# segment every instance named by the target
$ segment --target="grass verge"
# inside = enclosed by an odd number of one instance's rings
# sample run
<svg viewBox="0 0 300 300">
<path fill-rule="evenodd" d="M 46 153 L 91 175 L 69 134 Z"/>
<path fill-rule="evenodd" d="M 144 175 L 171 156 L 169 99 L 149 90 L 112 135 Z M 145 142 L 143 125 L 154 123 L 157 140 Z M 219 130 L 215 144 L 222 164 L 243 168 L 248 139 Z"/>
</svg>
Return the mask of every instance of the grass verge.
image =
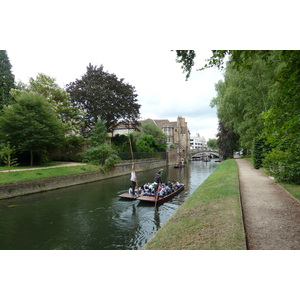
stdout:
<svg viewBox="0 0 300 300">
<path fill-rule="evenodd" d="M 60 167 L 49 169 L 28 170 L 13 172 L 0 172 L 0 184 L 3 183 L 13 182 L 25 180 L 30 180 L 35 179 L 52 177 L 69 175 L 95 171 L 99 171 L 99 166 L 89 165 L 84 165 L 80 166 Z"/>
<path fill-rule="evenodd" d="M 153 238 L 147 243 L 143 249 L 150 250 L 158 249 L 165 250 L 201 250 L 230 250 L 246 249 L 246 245 L 239 194 L 238 169 L 235 161 L 232 159 L 222 162 L 210 176 L 185 202 L 174 214 L 162 228 L 160 228 Z"/>
<path fill-rule="evenodd" d="M 284 183 L 281 182 L 277 182 L 277 184 L 278 184 L 288 191 L 291 194 L 300 201 L 300 185 Z M 260 168 L 261 171 L 268 176 L 270 176 L 269 172 L 264 168 Z M 247 160 L 253 164 L 253 159 L 251 158 L 246 158 Z"/>
</svg>

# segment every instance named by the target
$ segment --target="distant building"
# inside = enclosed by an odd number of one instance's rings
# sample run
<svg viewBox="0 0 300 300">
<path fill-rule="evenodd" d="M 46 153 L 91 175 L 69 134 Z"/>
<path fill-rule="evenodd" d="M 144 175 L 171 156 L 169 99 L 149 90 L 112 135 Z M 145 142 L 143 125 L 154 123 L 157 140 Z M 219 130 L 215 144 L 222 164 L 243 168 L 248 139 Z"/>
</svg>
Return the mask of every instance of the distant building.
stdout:
<svg viewBox="0 0 300 300">
<path fill-rule="evenodd" d="M 188 159 L 188 157 L 190 146 L 190 134 L 187 123 L 184 117 L 178 116 L 176 121 L 172 122 L 166 119 L 149 119 L 139 122 L 142 124 L 145 122 L 151 122 L 162 129 L 163 132 L 167 135 L 168 151 L 170 153 L 172 153 L 171 161 L 180 161 L 183 159 Z M 129 126 L 120 124 L 113 132 L 113 137 L 117 134 L 124 134 L 126 135 L 135 130 L 127 127 Z"/>
<path fill-rule="evenodd" d="M 205 150 L 207 149 L 207 145 L 206 141 L 204 137 L 201 137 L 199 133 L 195 133 L 197 134 L 194 136 L 190 136 L 190 149 L 196 150 L 195 149 Z"/>
</svg>

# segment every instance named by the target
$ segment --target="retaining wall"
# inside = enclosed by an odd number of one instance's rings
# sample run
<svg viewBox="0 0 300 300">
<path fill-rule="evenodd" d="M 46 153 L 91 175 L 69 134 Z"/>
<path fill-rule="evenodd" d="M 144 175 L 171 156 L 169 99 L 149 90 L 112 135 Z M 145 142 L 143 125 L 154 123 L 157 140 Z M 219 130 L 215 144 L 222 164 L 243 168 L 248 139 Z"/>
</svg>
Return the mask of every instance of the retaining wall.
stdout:
<svg viewBox="0 0 300 300">
<path fill-rule="evenodd" d="M 112 170 L 104 173 L 100 171 L 85 173 L 54 177 L 31 180 L 22 181 L 0 184 L 0 199 L 5 199 L 35 193 L 52 190 L 75 185 L 111 178 L 119 176 L 126 175 L 130 176 L 132 165 L 131 163 L 125 163 L 116 165 Z M 135 167 L 137 172 L 149 170 L 157 168 L 158 169 L 167 165 L 167 160 L 160 160 L 158 161 L 140 161 L 135 162 Z"/>
</svg>

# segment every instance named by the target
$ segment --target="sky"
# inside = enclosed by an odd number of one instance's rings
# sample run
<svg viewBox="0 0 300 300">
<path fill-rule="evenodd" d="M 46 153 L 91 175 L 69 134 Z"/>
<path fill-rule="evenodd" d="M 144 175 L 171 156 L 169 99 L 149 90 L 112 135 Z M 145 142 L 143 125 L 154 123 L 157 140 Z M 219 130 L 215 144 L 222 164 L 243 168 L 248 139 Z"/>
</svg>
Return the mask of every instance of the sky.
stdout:
<svg viewBox="0 0 300 300">
<path fill-rule="evenodd" d="M 154 0 L 150 1 L 130 0 L 125 1 L 117 0 L 104 1 L 88 0 L 83 1 L 75 0 L 29 1 L 12 0 L 1 3 L 0 33 L 0 49 L 7 50 L 16 80 L 28 82 L 29 77 L 35 77 L 39 72 L 56 78 L 58 84 L 62 87 L 85 74 L 88 63 L 99 66 L 103 64 L 105 70 L 118 76 L 136 88 L 142 119 L 168 119 L 174 122 L 179 115 L 185 118 L 192 135 L 198 133 L 207 139 L 216 137 L 218 123 L 215 109 L 210 108 L 210 102 L 216 95 L 215 84 L 224 77 L 218 69 L 210 69 L 203 71 L 196 71 L 211 54 L 211 49 L 277 49 L 279 40 L 284 49 L 289 49 L 291 42 L 295 40 L 292 28 L 297 28 L 298 10 L 291 9 L 293 1 L 287 0 L 286 4 L 292 4 L 283 7 L 278 3 L 272 2 L 272 14 L 267 1 L 253 0 L 252 5 L 247 7 L 247 14 L 245 14 L 240 1 L 235 0 L 219 1 L 204 1 L 188 0 L 184 2 L 176 0 Z M 179 63 L 175 63 L 175 52 L 170 52 L 177 49 L 195 49 L 197 54 L 195 66 L 187 83 Z M 278 20 L 285 19 L 284 26 Z"/>
<path fill-rule="evenodd" d="M 176 121 L 178 116 L 185 118 L 192 136 L 198 133 L 207 139 L 216 137 L 218 122 L 215 108 L 210 108 L 210 102 L 216 95 L 215 84 L 224 77 L 219 69 L 213 68 L 201 71 L 195 71 L 204 65 L 206 59 L 210 57 L 212 50 L 196 50 L 195 66 L 187 82 L 180 63 L 176 63 L 176 53 L 170 49 L 148 49 L 124 48 L 114 49 L 108 48 L 60 49 L 54 50 L 50 48 L 37 49 L 23 48 L 6 48 L 16 82 L 21 81 L 27 84 L 30 77 L 35 78 L 39 72 L 55 78 L 57 83 L 62 87 L 82 76 L 86 72 L 86 68 L 89 63 L 95 66 L 103 65 L 105 70 L 118 76 L 136 88 L 138 102 L 140 106 L 141 119 L 167 119 L 171 121 Z"/>
</svg>

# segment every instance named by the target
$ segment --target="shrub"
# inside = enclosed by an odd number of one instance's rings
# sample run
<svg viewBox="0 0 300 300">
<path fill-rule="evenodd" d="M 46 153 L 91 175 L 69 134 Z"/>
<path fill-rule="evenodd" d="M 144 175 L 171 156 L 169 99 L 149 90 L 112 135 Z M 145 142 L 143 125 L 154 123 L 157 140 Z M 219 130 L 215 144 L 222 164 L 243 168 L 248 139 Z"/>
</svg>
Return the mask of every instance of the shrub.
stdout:
<svg viewBox="0 0 300 300">
<path fill-rule="evenodd" d="M 257 170 L 258 169 L 262 166 L 262 161 L 264 157 L 263 153 L 264 147 L 265 139 L 261 138 L 255 138 L 253 142 L 253 160 L 254 166 Z"/>
</svg>

